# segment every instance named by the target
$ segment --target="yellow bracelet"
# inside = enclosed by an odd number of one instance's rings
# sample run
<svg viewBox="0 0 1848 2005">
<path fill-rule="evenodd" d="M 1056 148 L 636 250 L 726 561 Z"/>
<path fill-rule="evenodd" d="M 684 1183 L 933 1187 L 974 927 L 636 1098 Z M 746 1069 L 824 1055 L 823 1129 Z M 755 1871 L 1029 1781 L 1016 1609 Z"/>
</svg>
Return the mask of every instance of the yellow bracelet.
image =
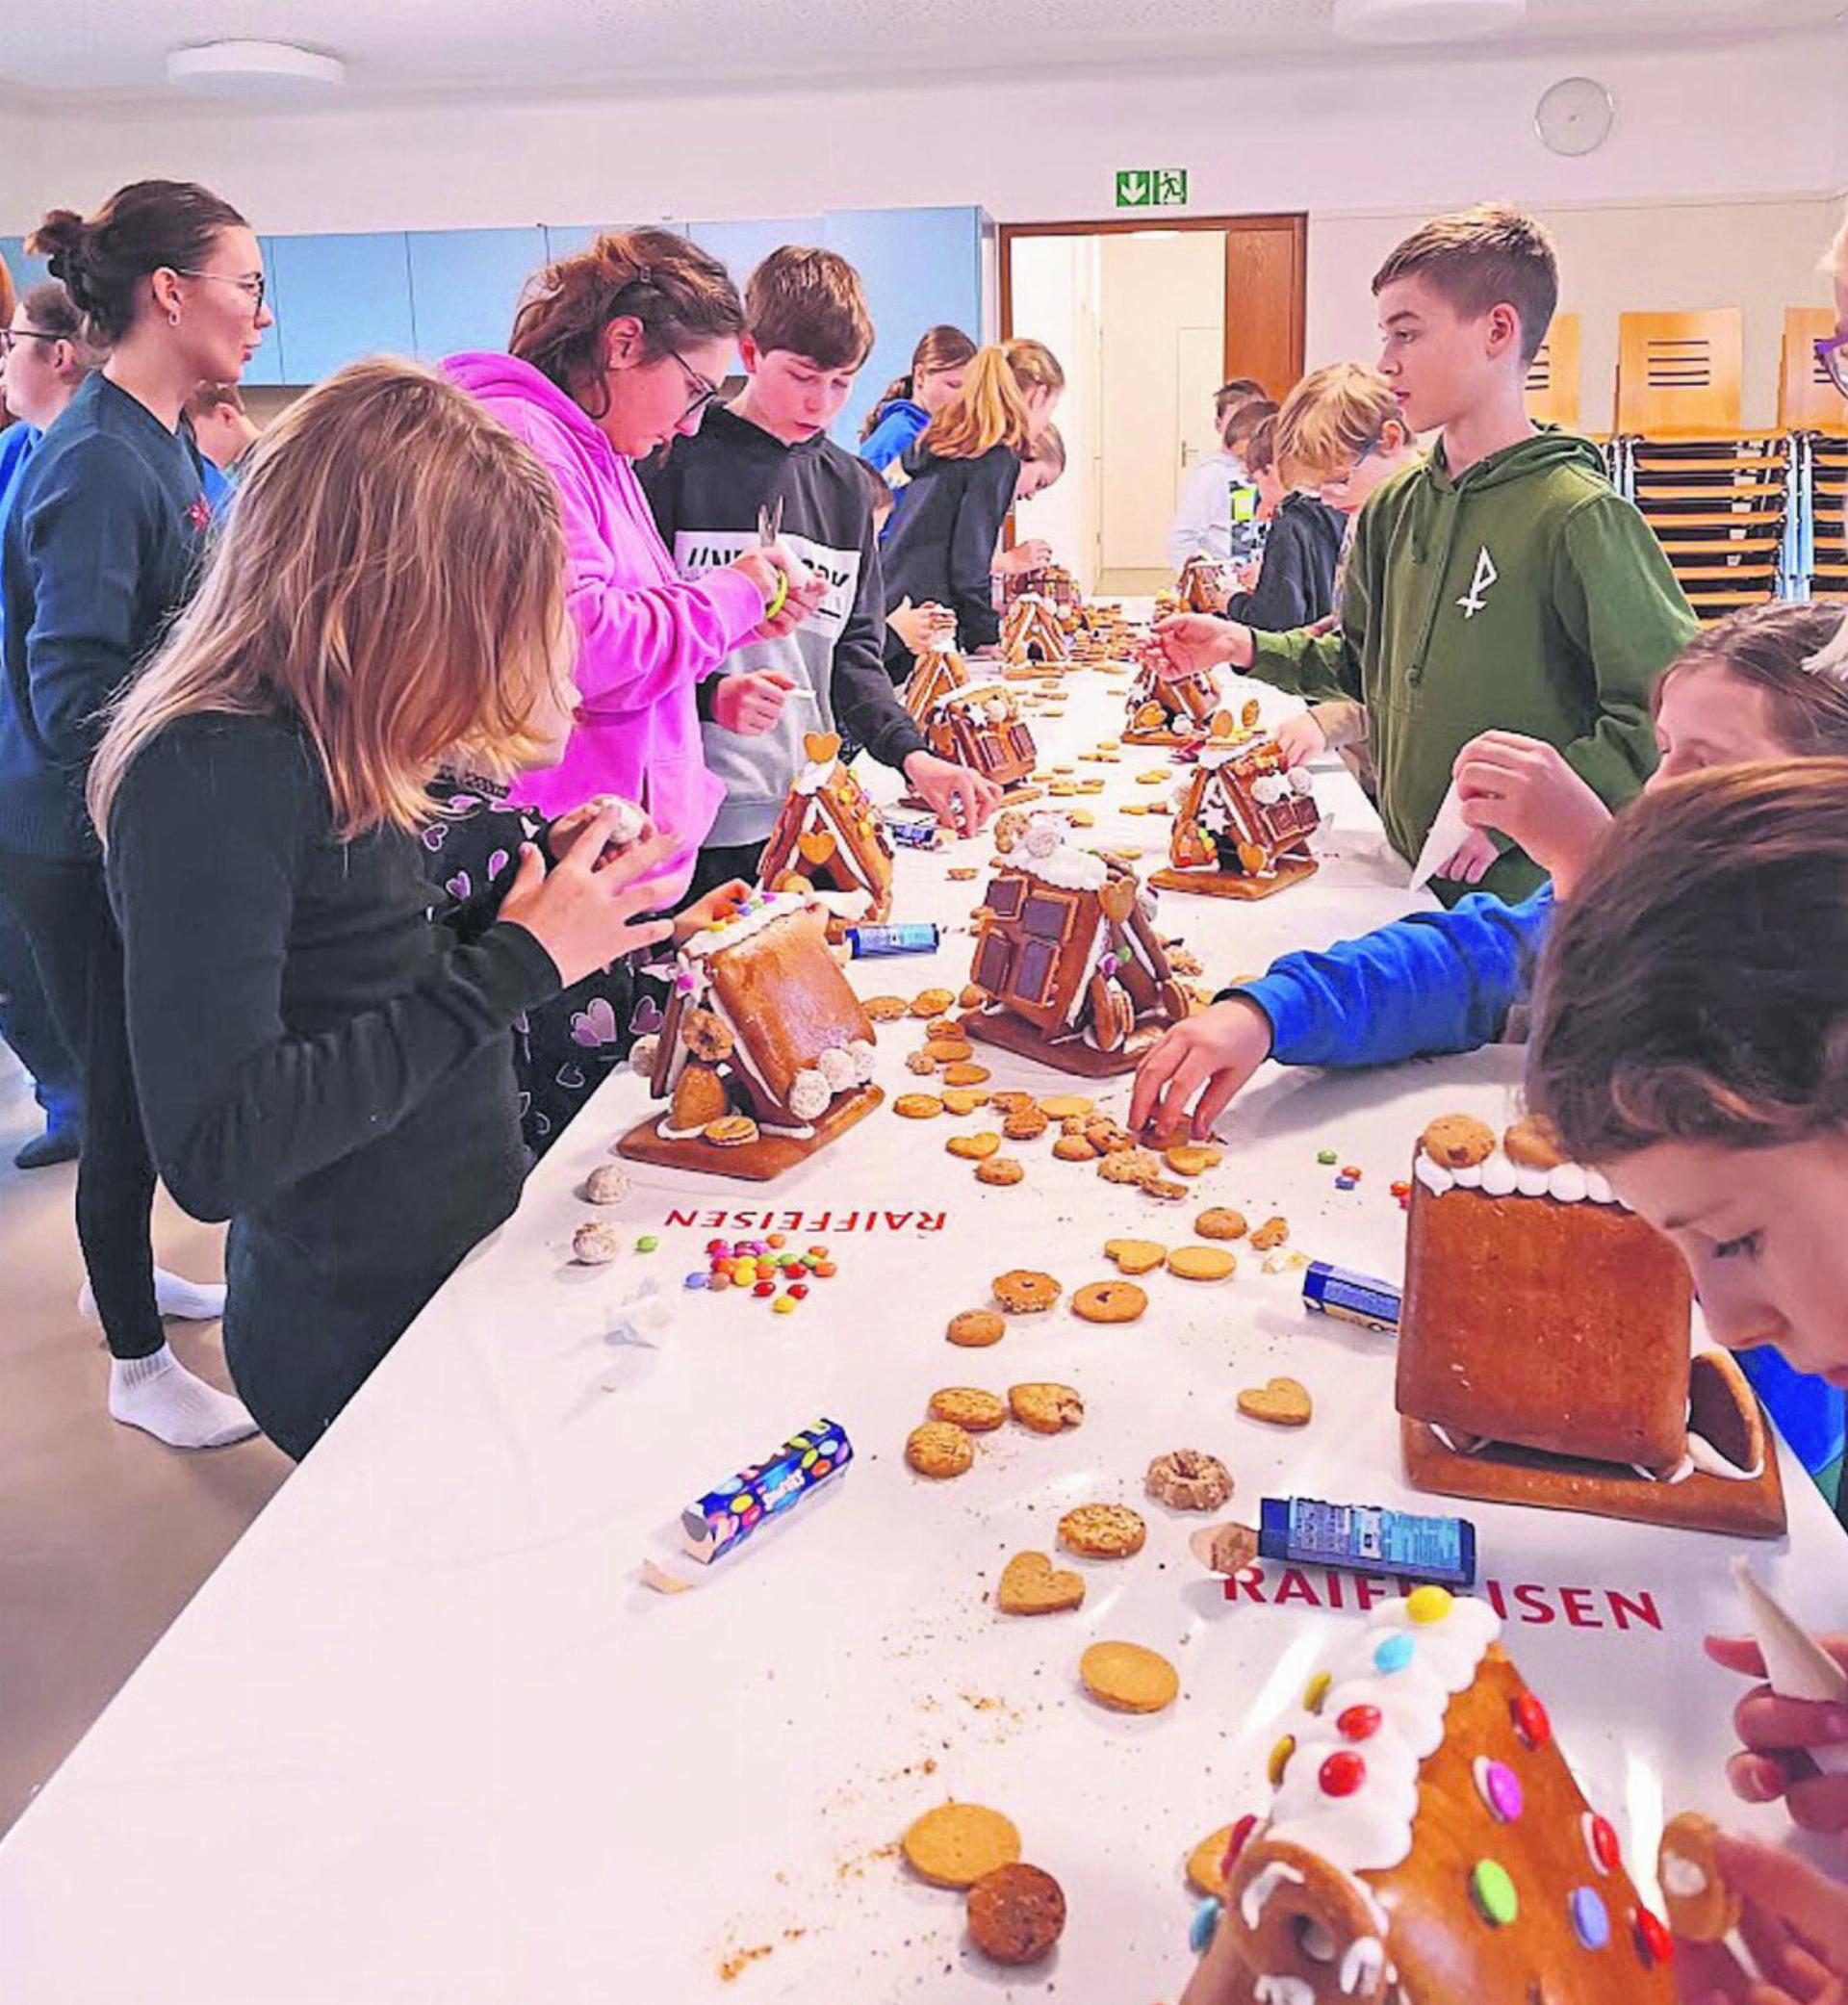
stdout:
<svg viewBox="0 0 1848 2005">
<path fill-rule="evenodd" d="M 766 624 L 779 614 L 786 603 L 788 596 L 788 576 L 786 572 L 779 571 L 777 575 L 777 589 L 764 608 L 763 619 Z"/>
</svg>

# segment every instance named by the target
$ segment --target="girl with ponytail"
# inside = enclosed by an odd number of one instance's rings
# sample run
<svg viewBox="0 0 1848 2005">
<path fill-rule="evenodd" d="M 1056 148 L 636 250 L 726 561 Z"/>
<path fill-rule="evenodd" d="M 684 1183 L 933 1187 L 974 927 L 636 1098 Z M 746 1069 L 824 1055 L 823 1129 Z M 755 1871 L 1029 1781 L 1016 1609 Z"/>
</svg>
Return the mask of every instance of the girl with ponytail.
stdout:
<svg viewBox="0 0 1848 2005">
<path fill-rule="evenodd" d="M 977 353 L 976 344 L 958 327 L 940 323 L 928 329 L 914 349 L 910 373 L 889 384 L 867 417 L 861 432 L 860 457 L 883 473 L 913 445 L 932 419 L 963 388 L 968 368 Z"/>
</svg>

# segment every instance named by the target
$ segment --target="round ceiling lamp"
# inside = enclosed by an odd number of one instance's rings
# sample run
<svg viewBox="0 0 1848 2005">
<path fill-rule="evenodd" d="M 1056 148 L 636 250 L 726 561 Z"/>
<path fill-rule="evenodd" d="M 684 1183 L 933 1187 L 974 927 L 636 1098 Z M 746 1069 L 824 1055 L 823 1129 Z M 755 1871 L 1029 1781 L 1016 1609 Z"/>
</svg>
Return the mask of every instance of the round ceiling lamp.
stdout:
<svg viewBox="0 0 1848 2005">
<path fill-rule="evenodd" d="M 310 91 L 341 86 L 346 79 L 346 65 L 339 58 L 286 42 L 246 39 L 228 39 L 171 50 L 167 57 L 167 73 L 169 83 L 208 93 L 225 95 Z"/>
<path fill-rule="evenodd" d="M 1337 33 L 1354 39 L 1373 43 L 1401 44 L 1433 43 L 1479 39 L 1520 24 L 1527 14 L 1527 0 L 1335 0 L 1333 25 Z"/>
</svg>

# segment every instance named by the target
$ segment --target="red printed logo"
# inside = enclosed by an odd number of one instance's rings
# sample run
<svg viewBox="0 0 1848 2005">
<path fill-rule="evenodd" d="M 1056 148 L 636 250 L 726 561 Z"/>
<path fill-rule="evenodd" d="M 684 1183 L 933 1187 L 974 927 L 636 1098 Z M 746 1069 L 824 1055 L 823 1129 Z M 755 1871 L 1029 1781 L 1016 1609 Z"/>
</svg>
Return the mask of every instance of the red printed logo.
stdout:
<svg viewBox="0 0 1848 2005">
<path fill-rule="evenodd" d="M 193 529 L 202 535 L 209 529 L 213 517 L 209 500 L 202 494 L 190 504 L 187 513 L 187 519 Z"/>
</svg>

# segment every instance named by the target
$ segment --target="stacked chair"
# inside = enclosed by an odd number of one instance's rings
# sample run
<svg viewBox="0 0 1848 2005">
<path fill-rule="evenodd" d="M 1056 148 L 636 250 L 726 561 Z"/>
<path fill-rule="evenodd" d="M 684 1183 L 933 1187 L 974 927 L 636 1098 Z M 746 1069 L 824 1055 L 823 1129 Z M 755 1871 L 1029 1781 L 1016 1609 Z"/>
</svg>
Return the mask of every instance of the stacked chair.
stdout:
<svg viewBox="0 0 1848 2005">
<path fill-rule="evenodd" d="M 1787 308 L 1780 377 L 1780 422 L 1790 436 L 1796 498 L 1790 567 L 1794 596 L 1848 596 L 1848 547 L 1844 547 L 1844 504 L 1848 498 L 1848 404 L 1815 356 L 1815 343 L 1835 332 L 1835 313 L 1826 307 Z"/>
</svg>

